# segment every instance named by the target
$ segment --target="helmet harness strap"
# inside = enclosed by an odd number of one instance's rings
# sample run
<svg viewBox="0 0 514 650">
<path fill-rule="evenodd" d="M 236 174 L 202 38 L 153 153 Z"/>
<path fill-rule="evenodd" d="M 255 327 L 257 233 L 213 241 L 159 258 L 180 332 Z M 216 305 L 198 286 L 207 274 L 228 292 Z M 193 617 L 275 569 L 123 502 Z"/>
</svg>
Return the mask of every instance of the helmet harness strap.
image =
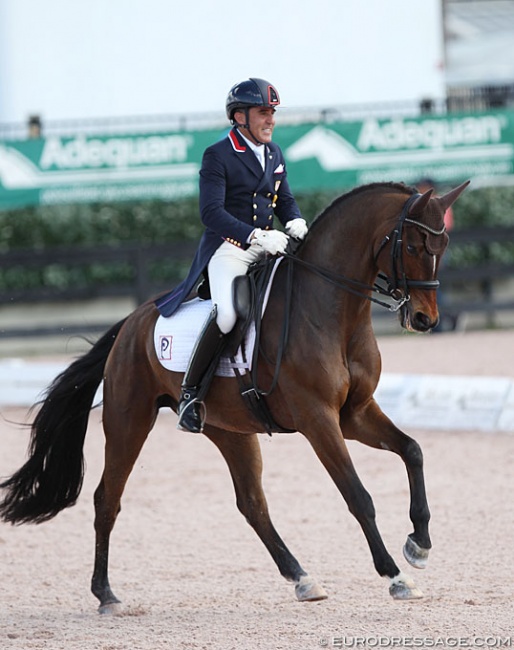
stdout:
<svg viewBox="0 0 514 650">
<path fill-rule="evenodd" d="M 235 124 L 238 129 L 243 128 L 247 130 L 251 138 L 256 145 L 264 145 L 264 143 L 257 139 L 250 129 L 249 118 L 249 111 L 250 107 L 244 107 L 245 123 L 241 124 L 236 122 Z M 239 110 L 240 112 L 244 112 L 240 109 Z"/>
</svg>

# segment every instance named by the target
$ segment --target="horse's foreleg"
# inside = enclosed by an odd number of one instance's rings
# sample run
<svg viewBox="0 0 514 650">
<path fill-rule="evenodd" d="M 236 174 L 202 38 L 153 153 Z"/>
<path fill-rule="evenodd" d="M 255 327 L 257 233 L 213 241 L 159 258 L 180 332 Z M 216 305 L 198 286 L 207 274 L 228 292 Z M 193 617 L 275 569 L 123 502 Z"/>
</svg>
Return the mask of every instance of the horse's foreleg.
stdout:
<svg viewBox="0 0 514 650">
<path fill-rule="evenodd" d="M 372 401 L 365 410 L 361 412 L 351 421 L 342 421 L 346 437 L 351 437 L 369 446 L 379 449 L 389 450 L 399 455 L 405 463 L 410 487 L 410 516 L 414 530 L 408 537 L 404 549 L 404 555 L 411 565 L 417 568 L 426 568 L 431 542 L 429 532 L 430 513 L 427 500 L 423 467 L 423 455 L 419 444 L 414 440 L 398 429 L 380 409 L 376 402 Z"/>
<path fill-rule="evenodd" d="M 101 480 L 94 494 L 95 516 L 94 524 L 96 537 L 94 570 L 90 589 L 100 602 L 99 613 L 115 613 L 120 602 L 111 590 L 108 577 L 109 541 L 117 516 L 121 509 L 120 504 L 126 482 L 150 430 L 154 424 L 157 411 L 151 404 L 141 406 L 141 401 L 133 399 L 131 409 L 125 405 L 115 404 L 110 400 L 106 401 L 103 414 L 104 429 L 106 438 L 105 453 L 105 465 Z"/>
<path fill-rule="evenodd" d="M 422 593 L 414 584 L 410 578 L 401 572 L 395 562 L 386 549 L 376 524 L 375 508 L 371 497 L 362 484 L 353 465 L 345 442 L 337 423 L 327 420 L 323 422 L 320 416 L 316 420 L 316 430 L 302 430 L 319 458 L 329 473 L 345 500 L 351 513 L 360 524 L 369 546 L 375 567 L 380 576 L 387 577 L 390 583 L 389 592 L 396 599 L 412 599 L 422 597 Z"/>
<path fill-rule="evenodd" d="M 282 576 L 294 583 L 297 598 L 301 601 L 312 601 L 324 599 L 327 595 L 324 589 L 312 578 L 308 576 L 286 546 L 272 524 L 262 486 L 262 456 L 257 434 L 236 434 L 208 427 L 205 434 L 218 448 L 228 464 L 235 490 L 238 509 L 243 515 L 262 541 L 275 562 Z"/>
</svg>

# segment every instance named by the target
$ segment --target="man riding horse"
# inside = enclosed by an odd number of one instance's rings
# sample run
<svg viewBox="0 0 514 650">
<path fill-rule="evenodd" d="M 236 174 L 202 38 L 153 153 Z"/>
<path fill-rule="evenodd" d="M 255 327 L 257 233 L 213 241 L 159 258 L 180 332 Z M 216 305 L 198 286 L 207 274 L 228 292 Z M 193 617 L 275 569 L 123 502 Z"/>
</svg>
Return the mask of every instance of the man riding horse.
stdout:
<svg viewBox="0 0 514 650">
<path fill-rule="evenodd" d="M 174 291 L 157 301 L 160 312 L 165 316 L 173 314 L 192 291 L 202 274 L 207 270 L 213 309 L 197 340 L 184 377 L 178 410 L 178 429 L 199 433 L 203 430 L 201 394 L 205 394 L 224 347 L 225 337 L 233 328 L 237 318 L 233 304 L 232 283 L 235 277 L 246 273 L 248 266 L 266 254 L 280 254 L 285 252 L 289 235 L 297 239 L 303 239 L 307 232 L 307 225 L 292 194 L 288 183 L 284 157 L 278 145 L 272 142 L 276 108 L 280 103 L 279 95 L 275 87 L 264 79 L 251 78 L 233 86 L 227 95 L 226 114 L 233 127 L 225 138 L 205 150 L 200 171 L 199 198 L 201 218 L 206 228 L 201 239 L 188 276 Z M 272 228 L 275 214 L 288 234 Z"/>
</svg>

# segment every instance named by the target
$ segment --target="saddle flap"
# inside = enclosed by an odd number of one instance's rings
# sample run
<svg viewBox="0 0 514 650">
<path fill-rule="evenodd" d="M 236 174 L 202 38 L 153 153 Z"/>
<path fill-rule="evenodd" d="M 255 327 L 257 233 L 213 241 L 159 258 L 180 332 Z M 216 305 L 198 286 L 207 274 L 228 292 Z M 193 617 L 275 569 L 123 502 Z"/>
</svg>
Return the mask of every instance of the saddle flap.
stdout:
<svg viewBox="0 0 514 650">
<path fill-rule="evenodd" d="M 227 344 L 225 354 L 230 357 L 238 350 L 243 341 L 246 332 L 250 324 L 253 313 L 253 286 L 248 275 L 241 275 L 234 278 L 232 286 L 233 302 L 234 308 L 238 317 L 234 329 L 227 335 Z"/>
</svg>

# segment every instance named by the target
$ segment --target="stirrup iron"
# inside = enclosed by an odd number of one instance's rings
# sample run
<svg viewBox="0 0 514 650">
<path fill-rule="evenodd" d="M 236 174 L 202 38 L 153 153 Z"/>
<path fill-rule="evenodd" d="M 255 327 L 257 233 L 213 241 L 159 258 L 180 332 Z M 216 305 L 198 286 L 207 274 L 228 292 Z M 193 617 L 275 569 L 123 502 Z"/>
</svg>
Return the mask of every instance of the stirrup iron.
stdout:
<svg viewBox="0 0 514 650">
<path fill-rule="evenodd" d="M 182 390 L 179 404 L 177 428 L 183 431 L 187 431 L 193 433 L 202 433 L 205 421 L 205 407 L 204 402 L 198 399 L 198 393 L 197 389 L 183 387 Z"/>
</svg>

